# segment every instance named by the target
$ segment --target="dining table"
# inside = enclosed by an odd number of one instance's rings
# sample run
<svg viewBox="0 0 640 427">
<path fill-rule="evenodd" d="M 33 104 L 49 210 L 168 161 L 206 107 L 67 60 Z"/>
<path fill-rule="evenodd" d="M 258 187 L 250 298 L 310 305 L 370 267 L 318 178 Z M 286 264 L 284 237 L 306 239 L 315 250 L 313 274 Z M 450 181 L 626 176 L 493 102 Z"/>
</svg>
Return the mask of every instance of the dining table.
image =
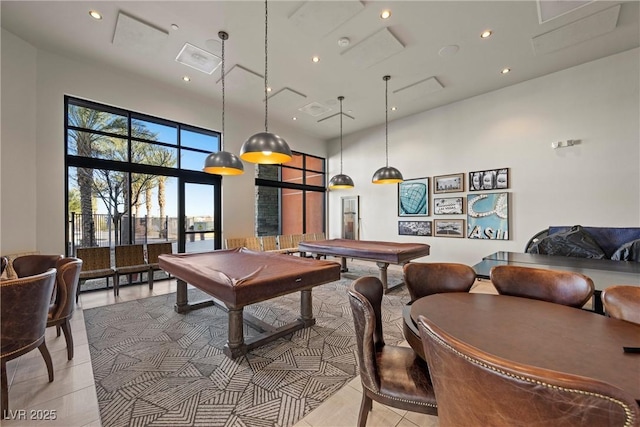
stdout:
<svg viewBox="0 0 640 427">
<path fill-rule="evenodd" d="M 640 262 L 618 261 L 607 259 L 595 259 L 552 255 L 499 251 L 486 256 L 479 262 L 475 264 L 473 268 L 478 278 L 485 279 L 490 279 L 491 268 L 502 265 L 507 265 L 565 271 L 580 273 L 585 275 L 593 280 L 595 288 L 593 302 L 593 311 L 604 314 L 601 298 L 601 292 L 609 286 L 622 285 L 640 286 Z"/>
<path fill-rule="evenodd" d="M 640 348 L 640 325 L 587 311 L 550 302 L 511 296 L 460 292 L 432 294 L 421 298 L 406 306 L 404 320 L 405 337 L 417 354 L 424 358 L 422 342 L 415 339 L 415 333 L 419 337 L 417 326 L 418 317 L 422 315 L 449 334 L 467 344 L 499 357 L 518 363 L 599 380 L 613 385 L 629 393 L 640 405 L 640 353 L 626 352 L 623 347 Z"/>
</svg>

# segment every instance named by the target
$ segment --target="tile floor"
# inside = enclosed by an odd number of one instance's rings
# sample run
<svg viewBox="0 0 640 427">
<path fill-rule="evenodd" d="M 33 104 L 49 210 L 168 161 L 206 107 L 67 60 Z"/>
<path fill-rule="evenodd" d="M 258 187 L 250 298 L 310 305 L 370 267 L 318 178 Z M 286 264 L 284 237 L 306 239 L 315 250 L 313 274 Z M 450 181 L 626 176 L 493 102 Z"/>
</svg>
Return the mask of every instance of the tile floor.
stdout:
<svg viewBox="0 0 640 427">
<path fill-rule="evenodd" d="M 100 291 L 82 294 L 71 322 L 74 344 L 74 359 L 68 362 L 64 337 L 56 337 L 55 328 L 47 328 L 46 343 L 52 357 L 54 368 L 54 381 L 49 384 L 46 367 L 39 351 L 35 350 L 7 363 L 7 374 L 9 386 L 9 397 L 10 419 L 2 420 L 1 425 L 6 427 L 31 426 L 100 427 L 101 423 L 94 383 L 90 356 L 82 310 L 114 303 L 176 292 L 176 280 L 160 280 L 155 283 L 152 292 L 144 285 L 121 288 L 119 297 L 115 298 L 111 290 Z M 356 426 L 361 397 L 361 381 L 357 377 L 294 426 L 296 427 L 345 427 Z M 368 418 L 367 426 L 403 427 L 438 426 L 437 417 L 414 413 L 384 406 L 374 402 L 373 409 Z M 495 293 L 495 289 L 489 282 L 479 281 L 472 291 Z M 46 415 L 50 416 L 49 420 L 36 419 Z"/>
</svg>

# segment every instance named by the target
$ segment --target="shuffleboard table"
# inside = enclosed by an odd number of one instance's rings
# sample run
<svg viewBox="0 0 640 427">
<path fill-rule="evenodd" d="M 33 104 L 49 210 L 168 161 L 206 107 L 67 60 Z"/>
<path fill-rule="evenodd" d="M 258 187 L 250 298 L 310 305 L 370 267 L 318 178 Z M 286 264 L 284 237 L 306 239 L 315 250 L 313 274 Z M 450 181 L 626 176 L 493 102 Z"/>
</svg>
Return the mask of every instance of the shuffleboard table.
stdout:
<svg viewBox="0 0 640 427">
<path fill-rule="evenodd" d="M 342 271 L 348 271 L 346 260 L 348 258 L 375 261 L 380 271 L 380 279 L 383 284 L 385 293 L 396 286 L 389 288 L 387 281 L 387 269 L 389 264 L 397 264 L 402 265 L 414 259 L 428 256 L 430 252 L 430 246 L 426 244 L 414 243 L 405 243 L 341 239 L 328 239 L 330 240 L 306 241 L 299 242 L 298 248 L 299 252 L 314 254 L 318 259 L 322 256 L 330 256 L 341 257 Z"/>
<path fill-rule="evenodd" d="M 302 258 L 280 254 L 252 251 L 245 248 L 238 248 L 200 253 L 178 254 L 164 254 L 159 256 L 159 267 L 177 278 L 177 292 L 175 310 L 180 313 L 215 304 L 222 305 L 228 312 L 228 338 L 223 351 L 229 358 L 236 358 L 261 345 L 295 331 L 315 324 L 312 309 L 312 298 L 311 291 L 313 287 L 340 279 L 340 264 L 333 262 Z M 301 315 L 295 322 L 275 328 L 242 311 L 245 306 L 291 293 L 301 291 Z M 210 295 L 215 299 L 189 304 L 187 294 L 187 282 Z M 243 321 L 265 332 L 244 342 Z"/>
</svg>

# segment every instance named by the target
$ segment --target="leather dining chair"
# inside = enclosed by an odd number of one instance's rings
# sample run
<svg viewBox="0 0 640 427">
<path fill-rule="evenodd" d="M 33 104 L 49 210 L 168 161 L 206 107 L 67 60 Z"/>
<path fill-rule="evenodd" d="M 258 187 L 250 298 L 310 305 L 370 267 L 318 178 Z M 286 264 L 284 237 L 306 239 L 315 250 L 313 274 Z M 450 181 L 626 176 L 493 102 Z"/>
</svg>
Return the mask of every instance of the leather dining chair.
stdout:
<svg viewBox="0 0 640 427">
<path fill-rule="evenodd" d="M 385 405 L 405 410 L 433 415 L 438 414 L 435 397 L 427 366 L 411 348 L 390 345 L 386 345 L 383 338 L 381 305 L 384 292 L 382 283 L 378 277 L 365 276 L 359 278 L 352 283 L 348 291 L 349 299 L 354 321 L 355 333 L 357 341 L 361 383 L 363 391 L 358 421 L 358 427 L 364 427 L 374 400 Z"/>
<path fill-rule="evenodd" d="M 60 335 L 60 330 L 64 333 L 67 350 L 68 360 L 72 360 L 74 353 L 73 339 L 70 325 L 70 321 L 75 309 L 75 298 L 76 294 L 83 262 L 79 259 L 74 257 L 61 258 L 57 263 L 56 268 L 57 269 L 55 291 L 55 298 L 49 309 L 47 321 L 47 327 L 55 326 L 58 338 Z"/>
<path fill-rule="evenodd" d="M 2 256 L 1 258 L 0 256 L 0 275 L 2 275 L 5 271 L 7 269 L 8 263 L 8 259 L 6 256 Z"/>
<path fill-rule="evenodd" d="M 475 271 L 468 265 L 456 263 L 412 263 L 404 264 L 403 271 L 404 281 L 409 292 L 412 302 L 419 298 L 437 293 L 454 292 L 468 292 L 474 284 L 476 277 Z"/>
<path fill-rule="evenodd" d="M 6 368 L 7 362 L 29 352 L 35 348 L 39 349 L 47 367 L 49 382 L 53 382 L 54 374 L 51 357 L 45 342 L 45 333 L 49 306 L 56 278 L 56 269 L 50 269 L 40 274 L 8 280 L 0 282 L 0 319 L 0 350 L 1 416 L 5 418 L 8 408 L 8 382 Z"/>
<path fill-rule="evenodd" d="M 15 258 L 12 263 L 14 269 L 18 277 L 22 277 L 31 276 L 42 273 L 51 268 L 55 268 L 58 261 L 64 257 L 59 254 L 50 255 L 40 254 L 31 254 L 29 255 L 25 255 Z"/>
<path fill-rule="evenodd" d="M 578 308 L 582 308 L 593 295 L 595 289 L 593 281 L 583 274 L 565 271 L 505 265 L 493 267 L 490 272 L 490 279 L 500 295 L 517 296 L 551 302 Z"/>
<path fill-rule="evenodd" d="M 607 288 L 602 291 L 601 296 L 605 314 L 613 318 L 635 323 L 640 325 L 640 287 L 627 285 L 615 285 Z"/>
<path fill-rule="evenodd" d="M 474 270 L 468 265 L 456 263 L 412 263 L 404 264 L 403 271 L 404 280 L 411 298 L 411 303 L 420 298 L 437 293 L 456 292 L 468 292 L 475 282 L 476 274 Z M 408 322 L 403 322 L 403 333 L 406 339 L 417 354 L 424 360 L 425 358 L 422 348 L 421 340 L 417 328 L 413 328 Z"/>
<path fill-rule="evenodd" d="M 500 358 L 458 340 L 432 323 L 425 316 L 419 316 L 418 324 L 438 404 L 439 427 L 462 426 L 529 426 L 533 427 L 594 426 L 640 426 L 640 408 L 634 398 L 621 389 L 595 379 L 558 372 L 527 365 Z"/>
</svg>

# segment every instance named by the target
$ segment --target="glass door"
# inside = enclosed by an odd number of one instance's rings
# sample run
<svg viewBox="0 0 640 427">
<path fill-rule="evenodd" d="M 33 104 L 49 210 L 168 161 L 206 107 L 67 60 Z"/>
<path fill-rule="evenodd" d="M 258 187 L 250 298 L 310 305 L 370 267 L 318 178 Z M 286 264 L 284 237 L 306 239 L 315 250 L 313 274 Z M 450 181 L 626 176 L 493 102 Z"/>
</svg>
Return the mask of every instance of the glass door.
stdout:
<svg viewBox="0 0 640 427">
<path fill-rule="evenodd" d="M 184 218 L 183 230 L 184 230 L 184 252 L 188 253 L 209 251 L 221 248 L 219 232 L 218 234 L 216 224 L 220 224 L 219 193 L 219 186 L 206 183 L 183 182 L 183 192 L 184 202 L 182 206 L 184 211 L 181 217 Z"/>
</svg>

